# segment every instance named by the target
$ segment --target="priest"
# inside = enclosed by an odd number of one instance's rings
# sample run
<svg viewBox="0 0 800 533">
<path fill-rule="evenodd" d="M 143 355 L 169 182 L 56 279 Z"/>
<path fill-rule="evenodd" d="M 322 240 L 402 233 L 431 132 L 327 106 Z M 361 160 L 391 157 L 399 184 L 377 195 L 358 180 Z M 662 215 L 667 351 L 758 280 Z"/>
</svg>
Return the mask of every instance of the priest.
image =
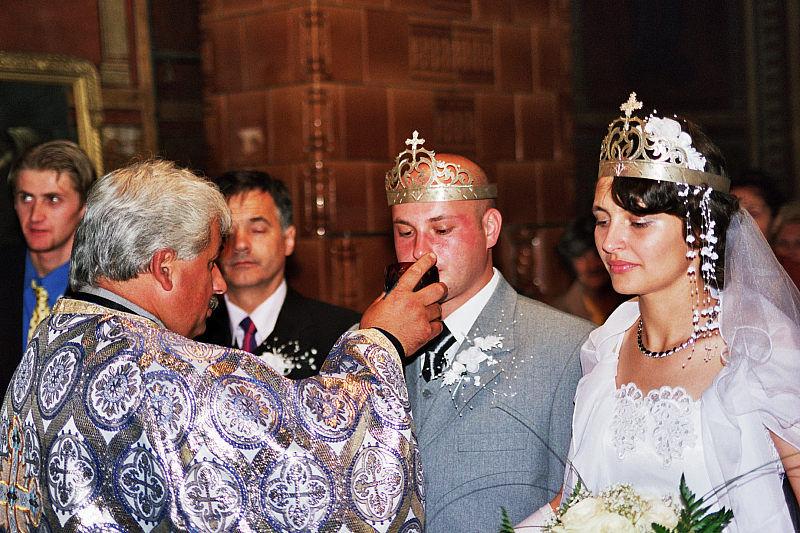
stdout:
<svg viewBox="0 0 800 533">
<path fill-rule="evenodd" d="M 296 381 L 285 379 L 250 353 L 191 341 L 205 329 L 205 321 L 226 285 L 215 263 L 231 224 L 230 211 L 216 186 L 167 161 L 143 161 L 107 174 L 90 191 L 84 217 L 76 233 L 71 259 L 69 296 L 59 300 L 30 340 L 4 400 L 0 422 L 0 531 L 420 531 L 424 526 L 422 475 L 401 361 L 442 330 L 439 301 L 447 290 L 441 283 L 413 293 L 417 279 L 436 261 L 433 253 L 419 260 L 384 300 L 378 299 L 364 314 L 360 329 L 343 335 L 333 348 L 319 377 Z"/>
</svg>

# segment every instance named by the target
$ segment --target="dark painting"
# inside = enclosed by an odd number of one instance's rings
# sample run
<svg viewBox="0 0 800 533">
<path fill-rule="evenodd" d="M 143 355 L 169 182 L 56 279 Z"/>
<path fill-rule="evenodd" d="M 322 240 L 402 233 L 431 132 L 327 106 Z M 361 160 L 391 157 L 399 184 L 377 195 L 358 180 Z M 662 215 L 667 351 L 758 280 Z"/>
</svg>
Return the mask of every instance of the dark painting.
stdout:
<svg viewBox="0 0 800 533">
<path fill-rule="evenodd" d="M 0 183 L 2 183 L 2 192 L 0 200 L 0 245 L 22 243 L 22 238 L 7 185 L 7 176 L 10 165 L 19 154 L 32 145 L 55 139 L 67 139 L 78 143 L 78 135 L 71 116 L 68 87 L 64 85 L 54 84 L 44 84 L 19 81 L 0 80 Z"/>
</svg>

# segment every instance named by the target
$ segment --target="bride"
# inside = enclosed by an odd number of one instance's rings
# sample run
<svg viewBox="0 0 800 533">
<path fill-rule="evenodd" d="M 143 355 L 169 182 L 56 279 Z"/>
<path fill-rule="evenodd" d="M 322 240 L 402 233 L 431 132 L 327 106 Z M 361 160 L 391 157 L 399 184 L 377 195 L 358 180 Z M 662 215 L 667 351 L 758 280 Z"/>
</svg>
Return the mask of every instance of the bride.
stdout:
<svg viewBox="0 0 800 533">
<path fill-rule="evenodd" d="M 681 474 L 685 474 L 689 489 L 716 505 L 731 508 L 735 516 L 725 532 L 794 531 L 782 484 L 786 475 L 793 494 L 800 494 L 800 294 L 778 264 L 752 219 L 728 193 L 729 185 L 720 151 L 697 126 L 686 120 L 631 116 L 641 105 L 633 95 L 621 108 L 626 114 L 611 124 L 603 145 L 593 208 L 596 219 L 595 241 L 617 292 L 638 297 L 621 305 L 589 338 L 581 353 L 584 376 L 577 387 L 568 467 L 562 494 L 570 494 L 579 476 L 592 493 L 615 483 L 630 483 L 640 493 L 677 495 Z M 561 504 L 561 495 L 516 527 L 520 531 L 533 531 L 525 526 L 541 525 L 544 515 Z"/>
</svg>

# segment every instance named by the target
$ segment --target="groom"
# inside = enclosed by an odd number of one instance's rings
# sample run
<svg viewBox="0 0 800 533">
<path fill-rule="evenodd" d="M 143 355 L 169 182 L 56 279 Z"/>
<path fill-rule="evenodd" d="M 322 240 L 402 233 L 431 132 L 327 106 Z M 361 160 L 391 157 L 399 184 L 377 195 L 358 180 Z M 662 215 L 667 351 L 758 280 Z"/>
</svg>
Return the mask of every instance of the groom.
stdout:
<svg viewBox="0 0 800 533">
<path fill-rule="evenodd" d="M 392 210 L 394 240 L 398 261 L 413 261 L 432 251 L 436 253 L 440 279 L 448 286 L 447 300 L 442 303 L 442 320 L 452 336 L 435 338 L 406 369 L 409 393 L 425 474 L 427 533 L 451 533 L 496 531 L 501 521 L 501 505 L 508 511 L 512 523 L 519 522 L 554 497 L 561 486 L 570 437 L 574 390 L 580 376 L 579 351 L 593 324 L 518 295 L 493 266 L 492 251 L 500 233 L 503 218 L 494 205 L 496 187 L 477 164 L 458 155 L 436 154 L 423 148 L 416 132 L 386 178 L 387 199 Z"/>
</svg>

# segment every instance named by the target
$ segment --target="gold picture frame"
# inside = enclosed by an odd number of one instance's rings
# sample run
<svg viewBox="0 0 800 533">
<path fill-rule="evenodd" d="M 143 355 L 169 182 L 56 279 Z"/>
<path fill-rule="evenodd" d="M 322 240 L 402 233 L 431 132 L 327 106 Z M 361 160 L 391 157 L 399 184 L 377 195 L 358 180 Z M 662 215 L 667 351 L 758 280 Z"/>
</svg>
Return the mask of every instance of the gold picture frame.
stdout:
<svg viewBox="0 0 800 533">
<path fill-rule="evenodd" d="M 0 51 L 0 81 L 5 81 L 52 85 L 61 85 L 67 87 L 69 104 L 74 112 L 74 126 L 77 131 L 78 142 L 91 158 L 100 176 L 103 172 L 102 149 L 100 134 L 100 126 L 102 122 L 102 109 L 100 79 L 97 69 L 89 60 L 65 56 Z"/>
</svg>

